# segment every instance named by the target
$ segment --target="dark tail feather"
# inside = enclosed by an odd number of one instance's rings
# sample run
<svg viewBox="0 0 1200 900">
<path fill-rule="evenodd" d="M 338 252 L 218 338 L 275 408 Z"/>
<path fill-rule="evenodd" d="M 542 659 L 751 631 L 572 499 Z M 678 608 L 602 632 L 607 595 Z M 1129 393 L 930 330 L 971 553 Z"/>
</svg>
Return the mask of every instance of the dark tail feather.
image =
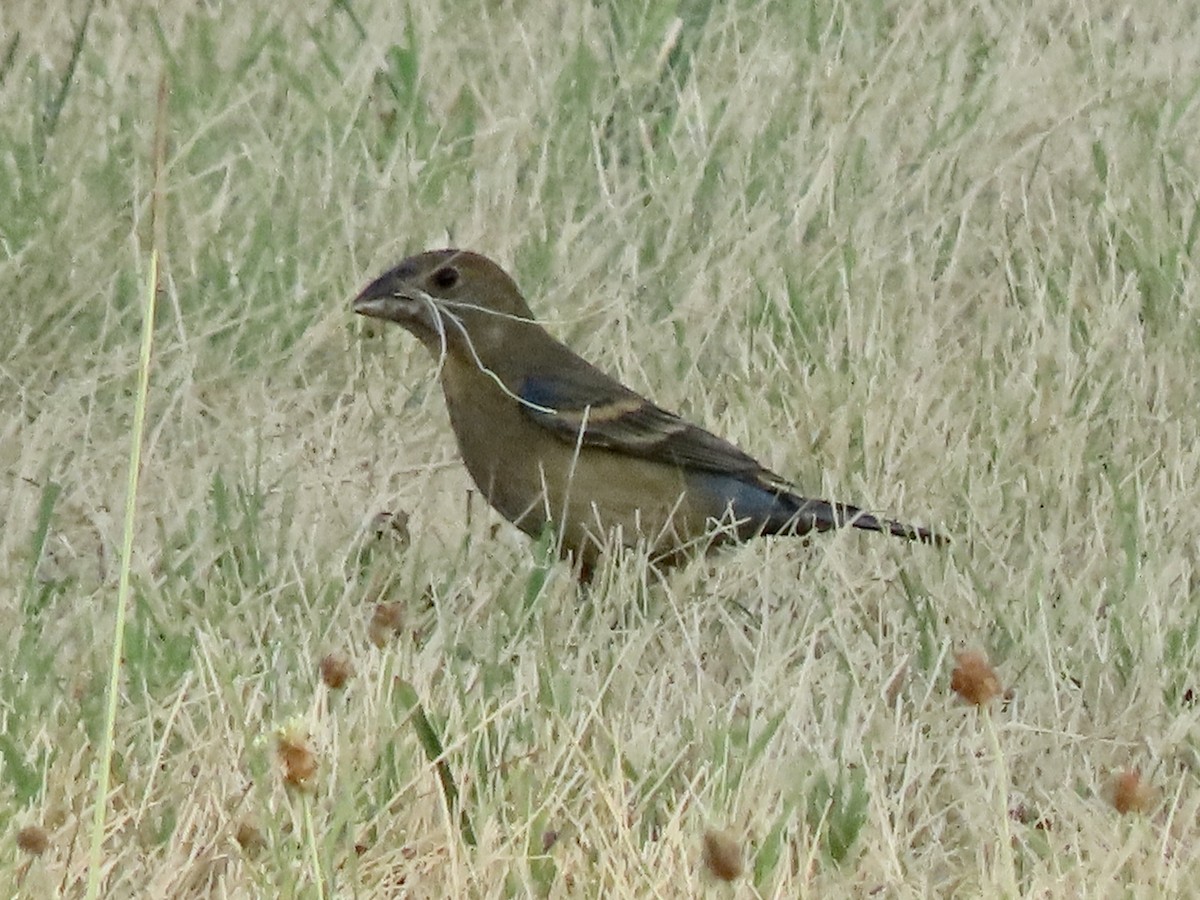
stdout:
<svg viewBox="0 0 1200 900">
<path fill-rule="evenodd" d="M 878 532 L 883 532 L 922 543 L 941 546 L 949 543 L 949 538 L 938 534 L 925 527 L 911 525 L 888 519 L 881 519 L 851 505 L 795 497 L 797 507 L 786 519 L 769 522 L 763 534 L 803 534 L 811 530 L 824 531 L 847 526 Z"/>
</svg>

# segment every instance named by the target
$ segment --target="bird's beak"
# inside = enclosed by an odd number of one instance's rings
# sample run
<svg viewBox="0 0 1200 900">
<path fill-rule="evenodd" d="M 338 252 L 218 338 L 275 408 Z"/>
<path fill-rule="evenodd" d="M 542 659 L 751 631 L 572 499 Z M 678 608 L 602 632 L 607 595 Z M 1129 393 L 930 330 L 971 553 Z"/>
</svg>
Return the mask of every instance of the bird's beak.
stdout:
<svg viewBox="0 0 1200 900">
<path fill-rule="evenodd" d="M 431 347 L 441 347 L 440 341 L 445 341 L 443 327 L 429 297 L 403 280 L 385 274 L 368 285 L 354 299 L 351 304 L 352 311 L 356 314 L 397 323 Z"/>
<path fill-rule="evenodd" d="M 351 304 L 352 311 L 360 315 L 393 321 L 406 326 L 411 326 L 415 318 L 420 318 L 422 303 L 411 295 L 403 284 L 388 275 L 384 275 L 367 285 L 354 299 Z"/>
<path fill-rule="evenodd" d="M 375 318 L 392 318 L 387 311 L 394 306 L 394 299 L 390 297 L 375 297 L 359 294 L 352 302 L 352 311 L 357 314 Z"/>
<path fill-rule="evenodd" d="M 351 304 L 353 312 L 370 317 L 385 318 L 391 318 L 386 314 L 389 308 L 394 307 L 396 289 L 391 285 L 392 280 L 387 274 L 371 282 L 354 298 Z"/>
</svg>

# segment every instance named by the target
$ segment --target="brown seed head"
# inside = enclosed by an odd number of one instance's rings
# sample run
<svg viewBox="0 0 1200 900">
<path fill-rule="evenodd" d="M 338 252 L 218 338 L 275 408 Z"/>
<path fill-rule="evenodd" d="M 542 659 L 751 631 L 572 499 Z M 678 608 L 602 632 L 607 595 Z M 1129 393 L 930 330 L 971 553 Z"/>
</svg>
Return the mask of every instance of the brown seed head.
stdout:
<svg viewBox="0 0 1200 900">
<path fill-rule="evenodd" d="M 398 602 L 377 603 L 368 626 L 368 635 L 373 644 L 381 648 L 394 639 L 404 626 L 404 606 Z"/>
<path fill-rule="evenodd" d="M 740 843 L 735 838 L 726 832 L 710 829 L 703 834 L 703 863 L 711 874 L 722 881 L 730 882 L 739 877 L 744 870 Z"/>
<path fill-rule="evenodd" d="M 952 673 L 951 689 L 966 701 L 979 707 L 985 707 L 996 697 L 1002 693 L 1003 689 L 998 677 L 983 654 L 977 651 L 961 651 L 955 653 L 956 665 Z"/>
<path fill-rule="evenodd" d="M 1121 814 L 1147 812 L 1153 803 L 1153 789 L 1144 781 L 1138 769 L 1125 769 L 1113 778 L 1110 791 L 1112 805 Z"/>
<path fill-rule="evenodd" d="M 338 652 L 327 654 L 320 662 L 320 671 L 323 682 L 330 688 L 336 690 L 343 688 L 351 677 L 355 674 L 353 665 L 346 653 Z"/>
<path fill-rule="evenodd" d="M 17 832 L 16 842 L 19 849 L 31 855 L 40 856 L 49 848 L 49 835 L 41 826 L 31 825 L 22 828 Z"/>
<path fill-rule="evenodd" d="M 309 790 L 313 788 L 318 766 L 315 754 L 310 747 L 307 736 L 291 729 L 280 732 L 277 748 L 277 752 L 285 783 L 290 787 L 302 790 Z"/>
<path fill-rule="evenodd" d="M 235 839 L 244 852 L 250 855 L 255 855 L 266 846 L 266 838 L 255 822 L 248 820 L 242 820 L 238 825 L 235 834 Z"/>
</svg>

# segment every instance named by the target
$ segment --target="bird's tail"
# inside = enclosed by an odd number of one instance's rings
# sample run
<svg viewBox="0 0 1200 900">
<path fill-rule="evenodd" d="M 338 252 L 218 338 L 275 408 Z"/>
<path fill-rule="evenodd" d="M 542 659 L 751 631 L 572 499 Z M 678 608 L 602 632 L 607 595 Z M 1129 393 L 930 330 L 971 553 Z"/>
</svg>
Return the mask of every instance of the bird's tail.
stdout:
<svg viewBox="0 0 1200 900">
<path fill-rule="evenodd" d="M 789 499 L 795 500 L 794 509 L 786 518 L 780 517 L 768 522 L 763 534 L 802 534 L 812 530 L 824 531 L 847 526 L 878 532 L 882 532 L 927 544 L 940 545 L 948 543 L 948 538 L 922 526 L 917 526 L 877 517 L 849 504 L 833 503 L 790 495 Z"/>
</svg>

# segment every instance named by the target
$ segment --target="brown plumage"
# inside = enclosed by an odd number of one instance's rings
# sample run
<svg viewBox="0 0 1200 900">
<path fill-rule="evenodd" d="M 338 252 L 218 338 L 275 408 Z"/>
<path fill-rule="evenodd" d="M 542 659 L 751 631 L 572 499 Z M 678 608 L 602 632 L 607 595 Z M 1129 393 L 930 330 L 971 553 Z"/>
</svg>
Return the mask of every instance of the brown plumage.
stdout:
<svg viewBox="0 0 1200 900">
<path fill-rule="evenodd" d="M 930 543 L 944 541 L 927 529 L 876 518 L 852 506 L 806 499 L 794 493 L 790 485 L 732 444 L 658 407 L 582 359 L 538 325 L 515 283 L 499 266 L 481 255 L 461 250 L 439 250 L 413 256 L 373 281 L 353 301 L 354 312 L 398 323 L 414 334 L 439 360 L 441 383 L 462 459 L 483 496 L 505 517 L 531 536 L 553 523 L 561 550 L 589 570 L 610 542 L 631 546 L 643 541 L 657 563 L 675 563 L 691 549 L 768 534 L 798 534 L 848 525 Z"/>
</svg>

